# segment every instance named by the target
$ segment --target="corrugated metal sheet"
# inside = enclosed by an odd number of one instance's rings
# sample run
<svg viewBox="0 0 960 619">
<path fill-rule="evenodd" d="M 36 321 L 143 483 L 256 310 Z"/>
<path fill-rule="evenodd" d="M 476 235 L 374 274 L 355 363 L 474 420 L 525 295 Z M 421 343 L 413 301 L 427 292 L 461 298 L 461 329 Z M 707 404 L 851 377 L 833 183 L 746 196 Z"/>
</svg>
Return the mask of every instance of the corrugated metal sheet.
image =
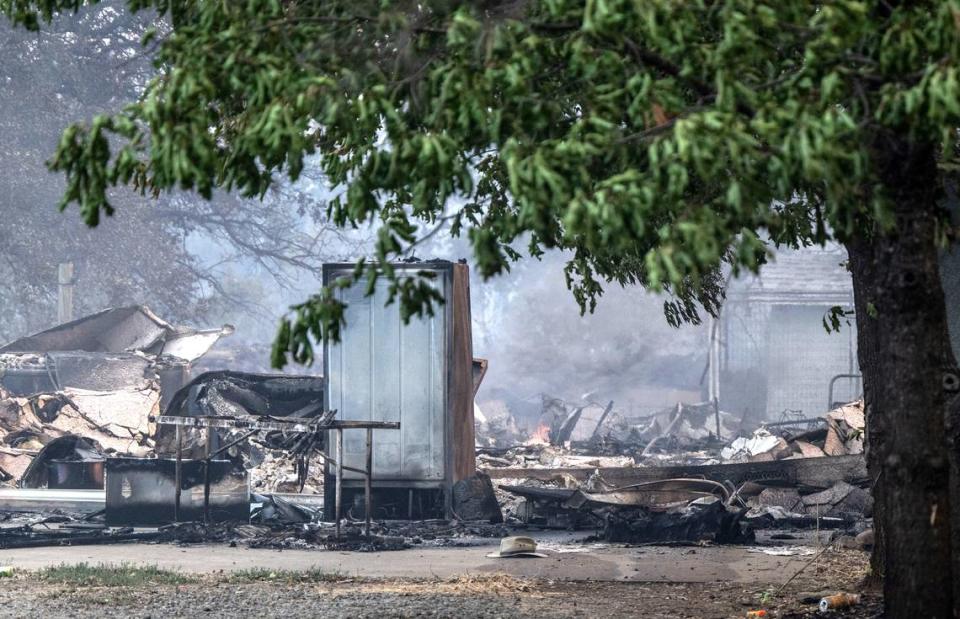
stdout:
<svg viewBox="0 0 960 619">
<path fill-rule="evenodd" d="M 338 410 L 337 418 L 347 420 L 400 421 L 401 430 L 378 430 L 374 432 L 374 477 L 379 481 L 442 482 L 445 477 L 445 420 L 447 381 L 446 355 L 448 318 L 444 307 L 437 308 L 433 317 L 414 318 L 406 325 L 401 321 L 399 304 L 385 305 L 388 297 L 388 282 L 377 281 L 375 295 L 364 296 L 366 281 L 338 293 L 347 306 L 341 343 L 327 346 L 328 407 Z M 344 464 L 358 468 L 364 468 L 365 430 L 344 431 Z M 435 283 L 445 297 L 450 284 L 443 269 Z M 344 473 L 345 478 L 358 478 L 357 474 Z"/>
</svg>

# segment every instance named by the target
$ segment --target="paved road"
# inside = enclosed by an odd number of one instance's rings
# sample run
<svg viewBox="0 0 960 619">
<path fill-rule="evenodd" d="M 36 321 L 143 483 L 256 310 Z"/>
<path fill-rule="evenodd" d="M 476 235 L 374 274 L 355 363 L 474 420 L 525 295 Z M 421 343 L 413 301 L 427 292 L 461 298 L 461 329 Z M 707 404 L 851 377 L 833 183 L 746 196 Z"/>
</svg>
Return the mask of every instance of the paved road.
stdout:
<svg viewBox="0 0 960 619">
<path fill-rule="evenodd" d="M 124 563 L 148 564 L 195 573 L 241 570 L 258 567 L 298 570 L 318 567 L 352 576 L 374 577 L 447 578 L 467 574 L 502 572 L 515 576 L 559 580 L 631 581 L 642 582 L 730 582 L 751 583 L 775 581 L 792 573 L 808 560 L 809 555 L 773 556 L 737 546 L 689 547 L 652 547 L 630 548 L 574 543 L 568 537 L 545 533 L 539 537 L 542 548 L 550 557 L 541 559 L 497 559 L 485 557 L 496 548 L 497 540 L 484 540 L 481 545 L 466 547 L 428 547 L 381 553 L 344 552 L 312 550 L 273 550 L 213 545 L 128 544 L 0 550 L 0 565 L 10 565 L 23 569 L 35 569 L 62 563 Z"/>
</svg>

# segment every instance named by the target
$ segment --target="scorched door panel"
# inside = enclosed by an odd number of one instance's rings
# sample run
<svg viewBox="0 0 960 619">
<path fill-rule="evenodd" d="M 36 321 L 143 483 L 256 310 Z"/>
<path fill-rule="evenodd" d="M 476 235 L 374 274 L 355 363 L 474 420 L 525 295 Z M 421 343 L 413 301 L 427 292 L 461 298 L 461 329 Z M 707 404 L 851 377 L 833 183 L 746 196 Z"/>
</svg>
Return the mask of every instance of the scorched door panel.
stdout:
<svg viewBox="0 0 960 619">
<path fill-rule="evenodd" d="M 400 430 L 374 430 L 374 476 L 379 480 L 440 481 L 444 479 L 444 441 L 446 318 L 444 307 L 435 308 L 435 316 L 415 317 L 405 326 L 401 320 L 399 303 L 387 305 L 389 283 L 378 280 L 373 297 L 365 297 L 366 281 L 338 293 L 347 306 L 340 344 L 328 345 L 329 406 L 338 410 L 337 418 L 346 420 L 400 421 Z M 344 434 L 344 462 L 347 466 L 364 468 L 365 430 L 346 430 Z M 435 283 L 442 293 L 446 292 L 446 279 L 440 276 Z M 343 476 L 348 479 L 361 478 L 358 474 L 346 471 Z"/>
</svg>

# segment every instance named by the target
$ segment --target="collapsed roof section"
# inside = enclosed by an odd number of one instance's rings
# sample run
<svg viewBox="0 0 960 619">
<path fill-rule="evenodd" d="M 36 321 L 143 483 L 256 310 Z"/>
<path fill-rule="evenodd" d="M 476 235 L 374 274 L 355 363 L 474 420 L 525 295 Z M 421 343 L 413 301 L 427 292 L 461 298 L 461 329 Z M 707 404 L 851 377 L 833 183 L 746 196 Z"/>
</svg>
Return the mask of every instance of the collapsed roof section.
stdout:
<svg viewBox="0 0 960 619">
<path fill-rule="evenodd" d="M 105 353 L 128 353 L 139 352 L 149 355 L 169 355 L 188 362 L 195 360 L 207 352 L 220 338 L 233 333 L 234 329 L 230 324 L 217 329 L 200 330 L 188 327 L 171 325 L 154 314 L 146 305 L 135 305 L 126 307 L 108 309 L 16 340 L 0 347 L 0 353 L 15 352 L 48 353 L 58 351 L 79 351 Z"/>
<path fill-rule="evenodd" d="M 223 370 L 203 373 L 177 392 L 163 414 L 179 416 L 233 416 L 240 415 L 307 418 L 315 416 L 323 410 L 323 377 L 258 374 Z"/>
<path fill-rule="evenodd" d="M 128 353 L 97 353 L 64 351 L 47 353 L 0 353 L 0 390 L 14 396 L 29 396 L 42 393 L 54 393 L 68 387 L 98 391 L 106 391 L 126 387 L 144 389 L 148 387 L 155 372 L 149 372 L 152 362 L 144 355 Z"/>
<path fill-rule="evenodd" d="M 323 377 L 291 375 L 261 374 L 222 370 L 202 374 L 180 389 L 163 409 L 167 416 L 183 416 L 300 418 L 307 419 L 315 418 L 323 413 Z M 207 438 L 198 432 L 187 430 L 182 445 L 185 457 L 202 457 Z M 156 431 L 157 453 L 172 454 L 176 451 L 175 433 L 172 428 L 162 427 Z M 269 448 L 289 448 L 301 438 L 298 434 L 290 437 L 274 432 L 264 436 L 263 445 Z M 237 449 L 250 468 L 257 466 L 263 461 L 257 450 L 251 450 L 248 444 Z M 211 449 L 230 442 L 235 436 L 223 430 L 211 430 Z"/>
<path fill-rule="evenodd" d="M 86 441 L 100 453 L 142 457 L 154 452 L 153 429 L 148 421 L 189 379 L 192 361 L 206 353 L 220 338 L 233 332 L 233 327 L 203 330 L 171 325 L 155 315 L 149 308 L 140 305 L 105 310 L 0 346 L 0 484 L 45 485 L 45 462 L 39 449 L 63 438 L 71 454 L 73 439 Z M 24 480 L 28 468 L 41 472 Z"/>
</svg>

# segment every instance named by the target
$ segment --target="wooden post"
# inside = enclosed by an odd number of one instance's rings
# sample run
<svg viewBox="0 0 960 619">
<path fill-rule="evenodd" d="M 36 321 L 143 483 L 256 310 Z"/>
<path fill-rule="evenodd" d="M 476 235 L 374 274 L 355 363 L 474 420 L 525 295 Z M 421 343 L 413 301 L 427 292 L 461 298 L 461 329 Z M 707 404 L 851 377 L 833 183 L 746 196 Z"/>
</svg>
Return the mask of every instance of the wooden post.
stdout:
<svg viewBox="0 0 960 619">
<path fill-rule="evenodd" d="M 371 497 L 372 491 L 372 475 L 373 471 L 372 466 L 372 438 L 373 430 L 369 427 L 366 431 L 366 460 L 365 491 L 365 533 L 368 540 L 371 536 L 371 521 L 372 501 Z"/>
<path fill-rule="evenodd" d="M 74 265 L 71 261 L 58 264 L 58 323 L 62 324 L 73 320 L 73 290 L 75 282 L 74 275 Z"/>
</svg>

